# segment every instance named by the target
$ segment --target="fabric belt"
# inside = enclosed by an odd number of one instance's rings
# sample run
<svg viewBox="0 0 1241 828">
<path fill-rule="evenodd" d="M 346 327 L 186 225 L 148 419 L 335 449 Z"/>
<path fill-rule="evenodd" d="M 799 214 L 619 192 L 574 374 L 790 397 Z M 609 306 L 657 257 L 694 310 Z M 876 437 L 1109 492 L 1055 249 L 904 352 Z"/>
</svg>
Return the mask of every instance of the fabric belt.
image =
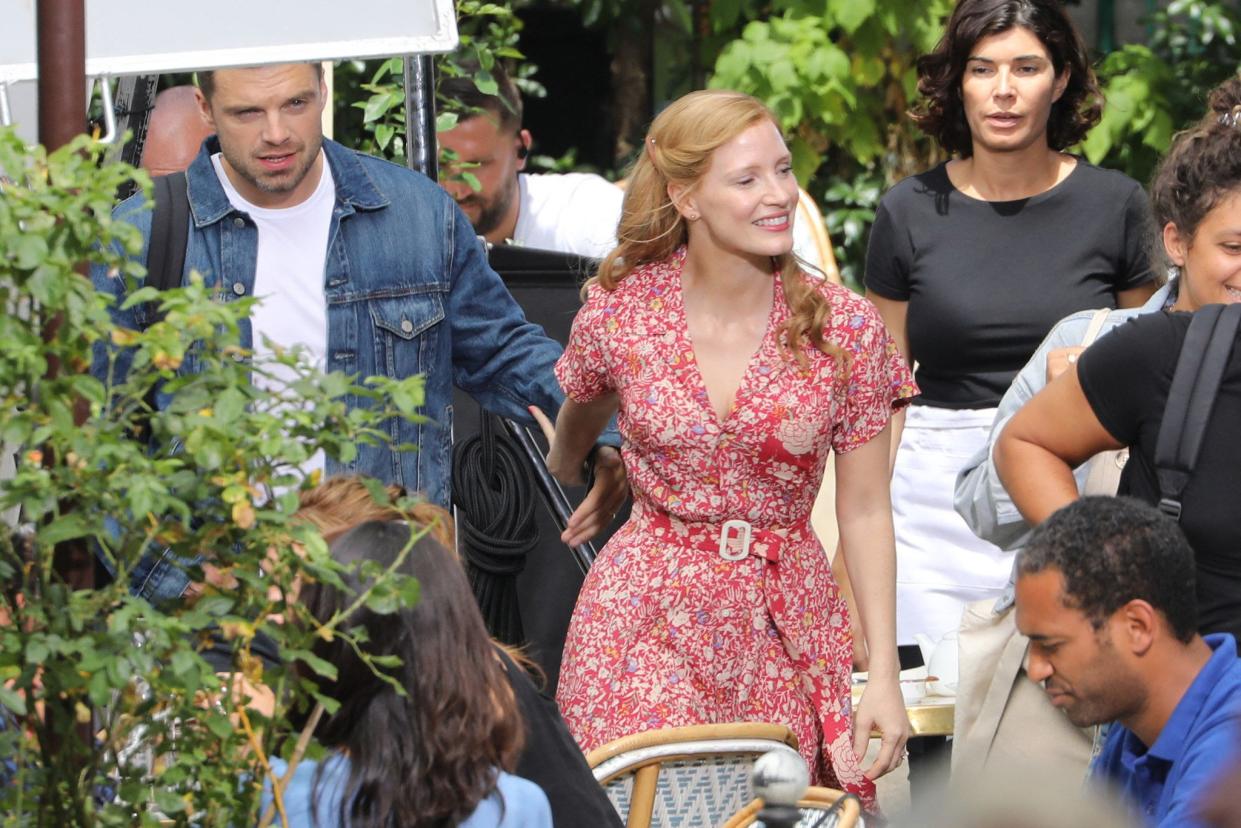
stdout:
<svg viewBox="0 0 1241 828">
<path fill-rule="evenodd" d="M 635 522 L 641 529 L 655 532 L 661 539 L 675 542 L 682 546 L 715 553 L 725 560 L 738 561 L 752 555 L 774 564 L 779 562 L 781 553 L 787 542 L 814 534 L 807 520 L 801 526 L 783 527 L 760 527 L 741 519 L 732 519 L 721 521 L 685 521 L 661 511 L 642 510 Z"/>
</svg>

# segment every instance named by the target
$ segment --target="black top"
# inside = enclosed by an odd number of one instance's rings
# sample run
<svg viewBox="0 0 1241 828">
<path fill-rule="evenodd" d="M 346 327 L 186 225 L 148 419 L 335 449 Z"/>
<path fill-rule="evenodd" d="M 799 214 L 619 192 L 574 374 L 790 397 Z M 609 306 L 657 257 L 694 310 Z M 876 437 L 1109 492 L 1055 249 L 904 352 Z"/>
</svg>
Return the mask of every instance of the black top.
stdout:
<svg viewBox="0 0 1241 828">
<path fill-rule="evenodd" d="M 1093 166 L 1080 159 L 1066 179 L 1044 193 L 1019 201 L 989 202 L 965 196 L 951 184 L 944 165 L 904 180 L 884 195 L 870 234 L 864 285 L 880 297 L 908 302 L 907 335 L 921 393 L 917 404 L 953 409 L 995 408 L 1014 378 L 1055 323 L 1075 311 L 1116 306 L 1116 293 L 1146 283 L 1153 277 L 1147 256 L 1148 202 L 1139 184 L 1122 174 Z"/>
<path fill-rule="evenodd" d="M 555 828 L 621 828 L 623 822 L 601 786 L 596 782 L 581 750 L 571 735 L 554 700 L 538 690 L 526 671 L 514 663 L 503 650 L 497 647 L 523 718 L 525 726 L 525 744 L 514 773 L 538 784 L 549 798 Z"/>
<path fill-rule="evenodd" d="M 1098 340 L 1078 361 L 1078 375 L 1087 400 L 1102 425 L 1118 441 L 1131 447 L 1130 459 L 1122 475 L 1119 491 L 1156 505 L 1160 496 L 1154 461 L 1158 432 L 1179 354 L 1193 315 L 1186 313 L 1154 313 L 1141 315 Z M 1233 348 L 1203 440 L 1201 451 L 1183 496 L 1180 524 L 1196 555 L 1200 632 L 1228 632 L 1241 637 L 1241 521 L 1236 519 L 1241 506 L 1241 440 L 1237 439 L 1236 424 L 1241 422 L 1241 347 Z"/>
</svg>

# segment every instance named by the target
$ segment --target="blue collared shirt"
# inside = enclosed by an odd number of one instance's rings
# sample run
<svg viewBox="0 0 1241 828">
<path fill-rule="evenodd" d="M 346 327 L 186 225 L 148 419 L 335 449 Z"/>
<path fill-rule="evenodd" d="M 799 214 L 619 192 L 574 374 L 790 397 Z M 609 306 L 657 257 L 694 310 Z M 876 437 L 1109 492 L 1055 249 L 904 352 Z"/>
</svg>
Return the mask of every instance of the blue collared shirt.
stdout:
<svg viewBox="0 0 1241 828">
<path fill-rule="evenodd" d="M 1238 716 L 1241 712 L 1241 666 L 1234 637 L 1228 633 L 1204 636 L 1214 653 L 1186 691 L 1154 743 L 1149 749 L 1127 728 L 1115 725 L 1091 771 L 1094 778 L 1111 781 L 1126 800 L 1144 816 L 1149 826 L 1206 826 L 1195 816 L 1214 777 L 1241 757 L 1241 742 L 1238 738 Z"/>
</svg>

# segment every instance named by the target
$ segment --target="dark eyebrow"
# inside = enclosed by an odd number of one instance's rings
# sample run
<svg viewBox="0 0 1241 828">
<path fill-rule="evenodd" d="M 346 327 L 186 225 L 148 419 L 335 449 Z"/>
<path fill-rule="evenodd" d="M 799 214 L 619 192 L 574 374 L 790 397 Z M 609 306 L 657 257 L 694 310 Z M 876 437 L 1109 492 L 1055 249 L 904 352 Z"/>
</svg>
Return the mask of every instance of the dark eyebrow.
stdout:
<svg viewBox="0 0 1241 828">
<path fill-rule="evenodd" d="M 1013 58 L 1010 62 L 1039 61 L 1043 61 L 1047 60 L 1043 56 L 1035 54 L 1029 55 L 1021 55 Z M 996 61 L 990 58 L 979 56 L 970 56 L 966 62 L 979 62 L 993 65 Z"/>
</svg>

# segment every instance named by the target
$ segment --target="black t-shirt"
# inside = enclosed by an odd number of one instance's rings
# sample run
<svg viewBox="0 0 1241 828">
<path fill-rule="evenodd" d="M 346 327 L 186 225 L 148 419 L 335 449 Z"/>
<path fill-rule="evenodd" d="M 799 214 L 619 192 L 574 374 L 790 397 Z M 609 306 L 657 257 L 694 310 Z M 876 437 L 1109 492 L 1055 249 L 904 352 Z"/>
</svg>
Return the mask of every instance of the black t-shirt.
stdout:
<svg viewBox="0 0 1241 828">
<path fill-rule="evenodd" d="M 1117 292 L 1139 286 L 1153 278 L 1146 251 L 1148 204 L 1141 186 L 1123 174 L 1095 167 L 1079 159 L 1070 176 L 1047 192 L 1019 201 L 989 202 L 965 196 L 950 183 L 945 164 L 902 181 L 883 197 L 870 235 L 864 285 L 882 298 L 908 302 L 907 333 L 912 358 L 918 362 L 919 404 L 952 409 L 993 408 L 1055 322 L 1078 310 L 1115 307 Z"/>
<path fill-rule="evenodd" d="M 1135 318 L 1097 341 L 1078 361 L 1078 374 L 1085 395 L 1098 420 L 1118 442 L 1131 446 L 1130 458 L 1121 478 L 1119 491 L 1155 505 L 1160 498 L 1154 459 L 1157 438 L 1174 372 L 1192 316 L 1186 313 L 1148 313 Z M 1235 429 L 1241 421 L 1241 340 L 1239 336 L 1221 383 L 1193 473 L 1183 494 L 1180 525 L 1195 552 L 1201 632 L 1229 632 L 1241 638 L 1241 444 Z"/>
<path fill-rule="evenodd" d="M 553 699 L 538 690 L 528 674 L 497 647 L 524 721 L 526 742 L 515 770 L 516 774 L 537 783 L 547 796 L 551 807 L 554 824 L 559 828 L 593 828 L 622 827 L 620 817 L 601 786 L 596 782 L 583 754 L 567 728 Z"/>
</svg>

